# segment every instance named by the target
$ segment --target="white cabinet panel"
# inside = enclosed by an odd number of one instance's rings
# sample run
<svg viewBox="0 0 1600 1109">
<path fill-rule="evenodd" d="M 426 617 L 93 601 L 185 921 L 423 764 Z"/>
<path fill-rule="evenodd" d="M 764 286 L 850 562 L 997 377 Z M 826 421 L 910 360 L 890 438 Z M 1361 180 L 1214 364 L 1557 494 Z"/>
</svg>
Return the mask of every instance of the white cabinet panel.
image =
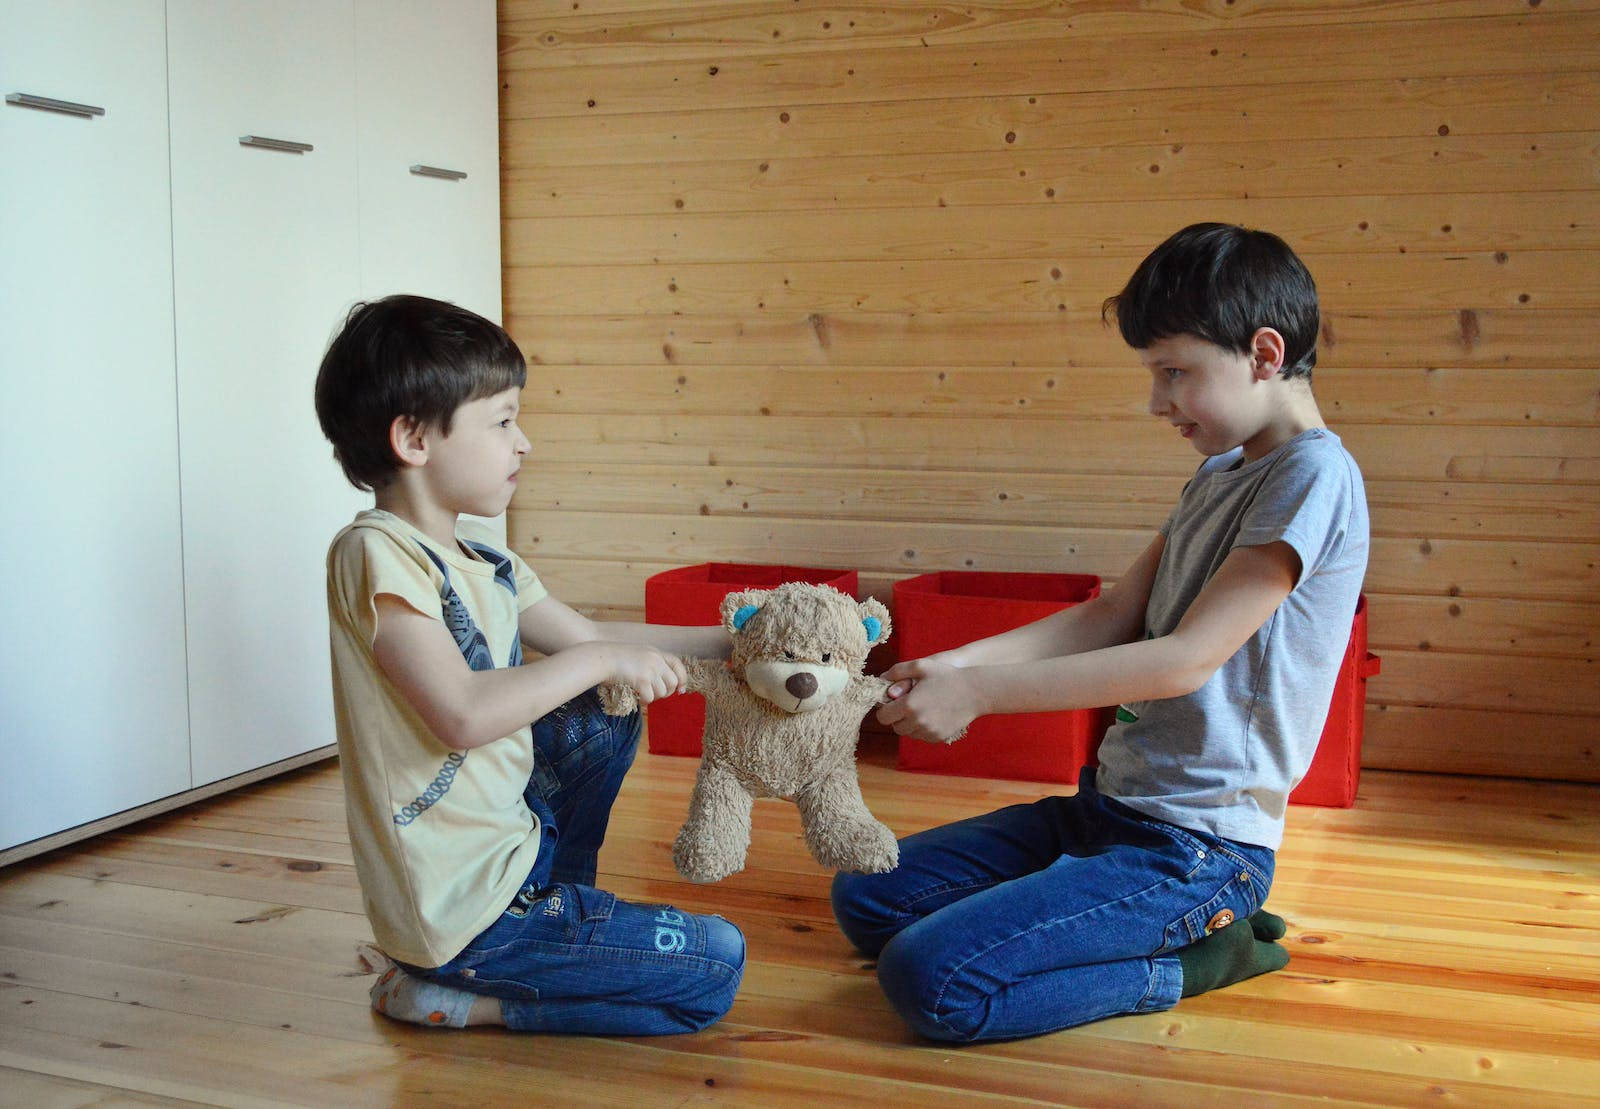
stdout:
<svg viewBox="0 0 1600 1109">
<path fill-rule="evenodd" d="M 348 1 L 286 0 L 265 3 L 171 0 L 168 10 L 172 161 L 173 245 L 193 772 L 197 786 L 334 742 L 323 560 L 331 536 L 367 500 L 346 484 L 317 425 L 312 398 L 315 371 L 328 339 L 359 288 L 355 126 L 353 11 Z M 314 149 L 300 155 L 242 146 L 243 135 L 306 143 Z"/>
<path fill-rule="evenodd" d="M 331 535 L 370 499 L 347 486 L 315 422 L 311 387 L 325 344 L 353 301 L 405 290 L 441 297 L 500 319 L 496 34 L 493 0 L 0 0 L 0 90 L 104 108 L 87 118 L 0 104 L 0 383 L 9 427 L 0 441 L 0 576 L 20 605 L 0 627 L 0 753 L 10 767 L 0 811 L 0 856 L 26 855 L 70 828 L 117 821 L 235 775 L 253 772 L 334 742 L 322 558 Z M 240 146 L 244 135 L 310 144 L 301 155 Z M 413 164 L 465 172 L 459 182 L 413 175 Z"/>
<path fill-rule="evenodd" d="M 398 293 L 414 293 L 457 303 L 499 323 L 502 317 L 499 224 L 497 25 L 494 0 L 356 0 L 361 282 L 362 300 Z M 504 516 L 480 521 L 503 546 L 506 525 Z M 414 165 L 467 176 L 449 179 L 412 173 Z"/>
<path fill-rule="evenodd" d="M 31 840 L 186 789 L 190 782 L 185 694 L 183 603 L 173 354 L 164 31 L 161 0 L 29 3 L 0 1 L 0 90 L 91 104 L 105 113 L 87 119 L 0 103 L 0 156 L 6 193 L 0 212 L 0 383 L 6 419 L 0 442 L 0 577 L 10 604 L 0 626 L 0 754 L 6 765 L 0 848 Z"/>
<path fill-rule="evenodd" d="M 361 287 L 364 300 L 402 291 L 455 302 L 498 322 L 501 318 L 499 239 L 497 35 L 494 0 L 356 0 L 361 216 Z M 449 180 L 413 174 L 413 165 L 466 173 L 465 179 Z"/>
</svg>

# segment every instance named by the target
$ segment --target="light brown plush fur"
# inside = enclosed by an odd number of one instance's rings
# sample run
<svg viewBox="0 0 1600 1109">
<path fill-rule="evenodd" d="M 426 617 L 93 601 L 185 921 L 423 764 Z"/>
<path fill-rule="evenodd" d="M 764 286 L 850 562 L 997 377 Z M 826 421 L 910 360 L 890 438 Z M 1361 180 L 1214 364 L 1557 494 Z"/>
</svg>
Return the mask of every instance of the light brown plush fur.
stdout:
<svg viewBox="0 0 1600 1109">
<path fill-rule="evenodd" d="M 734 644 L 729 663 L 688 659 L 689 690 L 704 693 L 707 708 L 702 757 L 687 819 L 674 842 L 673 857 L 679 873 L 693 882 L 715 882 L 743 869 L 749 842 L 751 803 L 756 796 L 791 799 L 798 805 L 807 846 L 821 865 L 838 870 L 881 873 L 898 865 L 898 847 L 894 833 L 871 815 L 860 793 L 854 757 L 862 718 L 881 698 L 887 682 L 862 673 L 868 650 L 888 637 L 888 611 L 875 599 L 860 602 L 828 586 L 788 583 L 771 590 L 746 590 L 726 596 L 720 612 Z M 877 625 L 869 639 L 867 620 Z"/>
</svg>

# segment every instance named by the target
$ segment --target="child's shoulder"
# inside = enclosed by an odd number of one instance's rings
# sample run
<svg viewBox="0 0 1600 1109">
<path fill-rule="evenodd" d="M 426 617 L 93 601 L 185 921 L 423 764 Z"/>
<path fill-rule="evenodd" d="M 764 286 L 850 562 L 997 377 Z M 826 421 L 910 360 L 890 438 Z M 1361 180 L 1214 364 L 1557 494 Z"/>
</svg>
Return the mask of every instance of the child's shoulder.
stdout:
<svg viewBox="0 0 1600 1109">
<path fill-rule="evenodd" d="M 370 550 L 405 546 L 413 542 L 409 527 L 393 514 L 377 509 L 368 509 L 360 512 L 333 537 L 329 548 L 330 558 L 346 559 L 359 556 Z"/>
<path fill-rule="evenodd" d="M 1363 484 L 1359 465 L 1338 436 L 1326 428 L 1314 428 L 1298 436 L 1285 445 L 1283 458 L 1278 468 L 1289 474 L 1298 474 L 1310 478 L 1320 478 L 1359 488 Z"/>
<path fill-rule="evenodd" d="M 1302 432 L 1283 445 L 1286 457 L 1317 460 L 1325 462 L 1341 459 L 1353 459 L 1340 437 L 1328 427 L 1315 427 Z"/>
<path fill-rule="evenodd" d="M 398 572 L 410 576 L 420 573 L 424 577 L 430 577 L 428 551 L 415 529 L 391 513 L 376 509 L 362 511 L 336 534 L 330 544 L 327 559 L 329 575 L 338 578 L 368 580 L 378 575 L 386 576 Z"/>
<path fill-rule="evenodd" d="M 1256 472 L 1261 480 L 1271 483 L 1313 479 L 1324 474 L 1359 481 L 1359 466 L 1336 434 L 1323 426 L 1302 432 L 1250 465 L 1239 468 Z"/>
</svg>

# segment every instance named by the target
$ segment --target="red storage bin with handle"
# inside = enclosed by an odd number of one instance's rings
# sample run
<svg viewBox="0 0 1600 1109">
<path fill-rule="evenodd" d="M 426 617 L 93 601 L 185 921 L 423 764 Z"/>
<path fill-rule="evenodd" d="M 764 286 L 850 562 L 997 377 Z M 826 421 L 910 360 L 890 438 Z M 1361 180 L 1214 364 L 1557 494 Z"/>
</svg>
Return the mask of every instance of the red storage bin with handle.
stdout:
<svg viewBox="0 0 1600 1109">
<path fill-rule="evenodd" d="M 645 616 L 648 623 L 688 626 L 720 625 L 720 605 L 726 594 L 750 588 L 768 589 L 790 581 L 829 585 L 855 598 L 859 594 L 858 572 L 822 568 L 736 563 L 709 563 L 663 571 L 648 578 L 645 585 Z M 703 697 L 693 694 L 670 697 L 647 706 L 647 748 L 653 753 L 699 757 L 706 710 Z"/>
<path fill-rule="evenodd" d="M 1381 671 L 1381 659 L 1367 651 L 1367 601 L 1362 594 L 1358 599 L 1350 637 L 1336 682 L 1326 723 L 1311 765 L 1305 777 L 1290 794 L 1290 803 L 1350 808 L 1355 802 L 1359 779 L 1367 680 Z"/>
<path fill-rule="evenodd" d="M 945 571 L 901 580 L 894 585 L 892 614 L 901 660 L 911 660 L 1013 629 L 1098 596 L 1101 584 L 1099 576 L 1043 573 Z M 900 770 L 1052 782 L 1076 782 L 1080 767 L 1093 764 L 1094 753 L 1105 727 L 1101 709 L 1064 712 L 997 715 L 975 719 L 962 740 L 948 745 L 901 737 L 896 765 Z"/>
</svg>

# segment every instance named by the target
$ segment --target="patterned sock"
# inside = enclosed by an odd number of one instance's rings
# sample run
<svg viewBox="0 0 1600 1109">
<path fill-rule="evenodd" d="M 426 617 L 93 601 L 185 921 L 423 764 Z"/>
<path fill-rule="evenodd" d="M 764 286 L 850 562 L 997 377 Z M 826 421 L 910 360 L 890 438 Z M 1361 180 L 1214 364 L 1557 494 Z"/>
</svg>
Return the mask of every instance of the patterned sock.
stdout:
<svg viewBox="0 0 1600 1109">
<path fill-rule="evenodd" d="M 1262 908 L 1248 918 L 1254 935 L 1257 940 L 1268 941 L 1282 940 L 1287 931 L 1285 919 Z"/>
<path fill-rule="evenodd" d="M 369 992 L 373 1009 L 393 1019 L 430 1026 L 460 1028 L 466 1026 L 472 1007 L 479 996 L 470 992 L 438 984 L 408 974 L 398 966 L 390 965 L 378 978 Z"/>
<path fill-rule="evenodd" d="M 1181 996 L 1186 997 L 1228 986 L 1257 975 L 1280 969 L 1289 962 L 1289 954 L 1278 943 L 1256 939 L 1251 919 L 1239 920 L 1176 953 L 1183 973 Z"/>
</svg>

